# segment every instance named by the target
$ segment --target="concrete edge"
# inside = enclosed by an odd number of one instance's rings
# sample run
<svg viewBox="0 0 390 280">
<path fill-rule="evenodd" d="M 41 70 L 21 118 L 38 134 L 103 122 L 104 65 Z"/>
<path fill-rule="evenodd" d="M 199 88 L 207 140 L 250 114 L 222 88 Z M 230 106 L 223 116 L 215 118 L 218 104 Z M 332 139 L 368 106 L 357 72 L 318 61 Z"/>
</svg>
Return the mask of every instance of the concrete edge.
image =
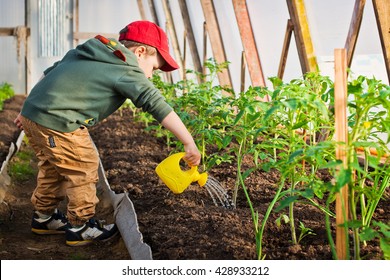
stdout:
<svg viewBox="0 0 390 280">
<path fill-rule="evenodd" d="M 11 159 L 19 150 L 25 134 L 22 130 L 18 137 L 16 142 L 11 142 L 11 144 L 7 155 L 5 160 L 2 163 L 0 171 L 0 203 L 1 203 L 5 202 L 3 200 L 7 191 L 7 187 L 11 184 L 11 179 L 7 171 L 8 166 Z"/>
<path fill-rule="evenodd" d="M 13 142 L 11 142 L 11 143 L 8 154 L 5 160 L 2 164 L 0 171 L 0 174 L 4 174 L 3 173 L 6 169 L 7 165 L 8 167 L 9 162 L 14 155 L 19 151 L 21 144 L 25 135 L 24 131 L 21 131 L 15 143 Z"/>
<path fill-rule="evenodd" d="M 143 237 L 141 232 L 140 232 L 137 220 L 137 216 L 132 202 L 126 193 L 117 194 L 111 190 L 110 186 L 106 177 L 102 163 L 100 160 L 99 167 L 99 181 L 96 187 L 109 196 L 112 205 L 114 209 L 114 215 L 116 224 L 119 230 L 132 260 L 152 260 L 152 254 L 150 246 L 143 242 Z"/>
</svg>

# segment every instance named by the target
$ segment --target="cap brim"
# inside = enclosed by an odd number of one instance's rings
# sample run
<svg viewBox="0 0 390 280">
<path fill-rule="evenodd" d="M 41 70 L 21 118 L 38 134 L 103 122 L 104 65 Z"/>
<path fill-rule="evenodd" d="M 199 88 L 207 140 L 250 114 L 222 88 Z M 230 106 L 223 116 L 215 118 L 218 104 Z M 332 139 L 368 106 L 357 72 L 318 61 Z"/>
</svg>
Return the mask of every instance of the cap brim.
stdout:
<svg viewBox="0 0 390 280">
<path fill-rule="evenodd" d="M 179 66 L 176 62 L 170 55 L 168 52 L 158 50 L 163 59 L 164 59 L 165 63 L 160 69 L 161 70 L 167 72 L 173 71 L 179 68 Z"/>
</svg>

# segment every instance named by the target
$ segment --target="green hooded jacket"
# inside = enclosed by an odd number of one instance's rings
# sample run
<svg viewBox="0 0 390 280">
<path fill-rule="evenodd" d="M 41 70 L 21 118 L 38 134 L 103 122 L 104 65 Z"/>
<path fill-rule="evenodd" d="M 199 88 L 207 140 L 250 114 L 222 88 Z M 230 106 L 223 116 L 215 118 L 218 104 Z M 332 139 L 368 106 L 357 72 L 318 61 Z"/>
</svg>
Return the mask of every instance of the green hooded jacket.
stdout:
<svg viewBox="0 0 390 280">
<path fill-rule="evenodd" d="M 107 117 L 114 112 L 129 98 L 137 108 L 141 108 L 152 115 L 160 123 L 172 110 L 158 90 L 146 76 L 139 66 L 135 55 L 117 41 L 113 39 L 107 40 L 107 44 L 98 39 L 93 38 L 71 50 L 59 61 L 44 71 L 45 77 L 36 84 L 28 96 L 21 111 L 23 116 L 43 126 L 60 132 L 71 132 L 82 126 L 90 127 Z"/>
</svg>

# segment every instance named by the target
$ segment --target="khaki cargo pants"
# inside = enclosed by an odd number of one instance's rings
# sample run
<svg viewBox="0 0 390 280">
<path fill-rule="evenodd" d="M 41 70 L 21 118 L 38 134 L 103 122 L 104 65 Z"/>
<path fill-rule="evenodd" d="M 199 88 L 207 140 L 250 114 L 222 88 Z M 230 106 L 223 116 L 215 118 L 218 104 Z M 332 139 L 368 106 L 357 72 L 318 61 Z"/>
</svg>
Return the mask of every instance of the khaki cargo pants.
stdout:
<svg viewBox="0 0 390 280">
<path fill-rule="evenodd" d="M 50 214 L 57 208 L 59 203 L 67 197 L 68 201 L 67 208 L 67 214 L 69 221 L 72 225 L 80 225 L 84 223 L 95 215 L 95 209 L 96 205 L 99 201 L 96 194 L 96 184 L 98 180 L 98 175 L 99 157 L 96 149 L 87 128 L 83 127 L 69 133 L 64 133 L 46 128 L 26 118 L 22 117 L 23 128 L 31 146 L 34 150 L 39 161 L 38 166 L 39 170 L 37 178 L 37 185 L 32 195 L 31 200 L 35 209 L 43 213 Z"/>
</svg>

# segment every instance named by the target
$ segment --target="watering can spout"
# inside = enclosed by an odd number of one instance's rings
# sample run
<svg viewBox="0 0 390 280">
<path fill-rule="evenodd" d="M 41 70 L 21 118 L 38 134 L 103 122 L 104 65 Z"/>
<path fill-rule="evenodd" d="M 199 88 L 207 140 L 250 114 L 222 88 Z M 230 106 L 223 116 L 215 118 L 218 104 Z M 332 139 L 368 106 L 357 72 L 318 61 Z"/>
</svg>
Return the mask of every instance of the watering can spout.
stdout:
<svg viewBox="0 0 390 280">
<path fill-rule="evenodd" d="M 199 175 L 196 181 L 197 181 L 197 182 L 202 188 L 206 183 L 208 178 L 208 174 L 205 172 L 200 174 L 198 173 Z"/>
<path fill-rule="evenodd" d="M 196 166 L 192 167 L 189 170 L 183 171 L 180 166 L 180 161 L 185 154 L 184 152 L 174 154 L 163 160 L 156 168 L 156 172 L 160 178 L 168 187 L 173 193 L 178 194 L 182 193 L 192 182 L 198 182 L 199 186 L 203 186 L 206 184 L 208 176 L 206 172 L 200 174 L 198 171 Z"/>
</svg>

